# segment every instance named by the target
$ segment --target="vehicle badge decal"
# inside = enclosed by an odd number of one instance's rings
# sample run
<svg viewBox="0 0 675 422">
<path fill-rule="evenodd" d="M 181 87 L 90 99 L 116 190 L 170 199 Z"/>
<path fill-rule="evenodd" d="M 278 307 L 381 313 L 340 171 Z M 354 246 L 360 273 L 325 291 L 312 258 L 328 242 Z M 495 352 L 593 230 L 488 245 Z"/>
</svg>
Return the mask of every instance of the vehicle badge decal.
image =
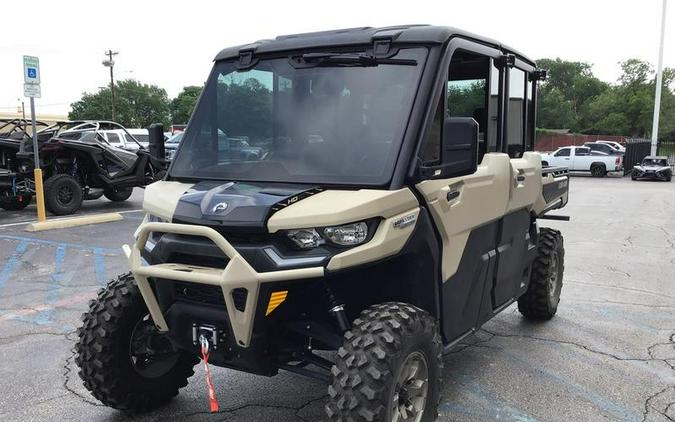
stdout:
<svg viewBox="0 0 675 422">
<path fill-rule="evenodd" d="M 213 207 L 212 212 L 215 213 L 224 211 L 227 209 L 228 205 L 226 202 L 220 202 Z"/>
</svg>

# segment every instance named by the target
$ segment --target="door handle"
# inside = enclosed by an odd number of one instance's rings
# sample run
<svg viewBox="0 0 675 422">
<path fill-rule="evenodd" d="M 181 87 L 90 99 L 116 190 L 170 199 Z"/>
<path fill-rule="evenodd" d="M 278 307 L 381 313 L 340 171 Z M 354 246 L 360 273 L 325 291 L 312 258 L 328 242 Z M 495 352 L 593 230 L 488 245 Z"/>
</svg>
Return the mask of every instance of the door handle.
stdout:
<svg viewBox="0 0 675 422">
<path fill-rule="evenodd" d="M 519 175 L 516 176 L 516 181 L 520 183 L 524 182 L 526 178 L 524 175 L 519 174 Z"/>
<path fill-rule="evenodd" d="M 448 192 L 446 197 L 448 202 L 449 202 L 459 197 L 460 193 L 458 190 L 454 190 Z"/>
</svg>

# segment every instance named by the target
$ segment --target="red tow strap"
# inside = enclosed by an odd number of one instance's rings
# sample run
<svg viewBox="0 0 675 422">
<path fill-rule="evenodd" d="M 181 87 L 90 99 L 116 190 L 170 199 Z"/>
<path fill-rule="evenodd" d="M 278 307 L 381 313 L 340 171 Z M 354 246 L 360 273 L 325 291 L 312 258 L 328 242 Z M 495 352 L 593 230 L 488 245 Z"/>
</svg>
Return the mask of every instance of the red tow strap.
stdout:
<svg viewBox="0 0 675 422">
<path fill-rule="evenodd" d="M 212 381 L 210 370 L 208 365 L 209 351 L 209 346 L 207 341 L 201 341 L 201 356 L 203 360 L 204 364 L 207 385 L 209 398 L 210 411 L 213 413 L 218 412 L 219 408 L 219 405 L 216 398 L 215 392 Z"/>
</svg>

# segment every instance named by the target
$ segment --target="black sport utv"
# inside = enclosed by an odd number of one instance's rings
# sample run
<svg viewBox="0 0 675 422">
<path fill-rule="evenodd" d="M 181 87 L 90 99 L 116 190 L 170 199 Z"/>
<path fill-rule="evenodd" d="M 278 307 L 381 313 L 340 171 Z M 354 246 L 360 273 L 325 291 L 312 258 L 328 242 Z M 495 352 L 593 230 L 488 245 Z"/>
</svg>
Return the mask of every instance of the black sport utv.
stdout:
<svg viewBox="0 0 675 422">
<path fill-rule="evenodd" d="M 33 160 L 32 155 L 31 121 L 24 119 L 5 119 L 0 121 L 0 208 L 8 210 L 20 210 L 28 206 L 33 197 L 32 180 Z M 62 126 L 63 122 L 50 125 L 44 122 L 36 121 L 36 127 L 38 142 L 40 147 L 56 133 Z M 25 179 L 27 174 L 29 180 Z"/>
<path fill-rule="evenodd" d="M 542 168 L 540 155 L 533 152 L 537 81 L 545 76 L 530 59 L 500 43 L 451 28 L 427 26 L 404 26 L 383 28 L 362 28 L 286 36 L 221 51 L 164 181 L 147 186 L 144 201 L 145 219 L 136 232 L 133 245 L 123 247 L 131 269 L 100 291 L 82 320 L 76 358 L 84 384 L 103 404 L 127 411 L 146 411 L 164 404 L 185 385 L 200 357 L 211 364 L 272 377 L 281 369 L 324 380 L 328 386 L 327 415 L 333 421 L 432 421 L 437 416 L 444 350 L 461 341 L 515 301 L 525 318 L 548 320 L 556 314 L 562 286 L 564 251 L 560 231 L 538 226 L 539 219 L 559 217 L 545 214 L 568 203 L 568 178 L 566 168 Z M 262 149 L 253 157 L 230 154 L 227 143 L 220 142 L 223 133 Z"/>
<path fill-rule="evenodd" d="M 46 208 L 55 215 L 71 214 L 77 211 L 85 199 L 97 199 L 104 195 L 112 201 L 124 201 L 130 197 L 134 187 L 142 187 L 163 177 L 166 165 L 163 157 L 157 160 L 138 142 L 138 151 L 132 152 L 111 145 L 101 133 L 113 130 L 124 131 L 128 139 L 135 139 L 124 127 L 114 122 L 104 121 L 61 122 L 55 130 L 50 127 L 51 132 L 39 140 L 39 150 L 40 164 L 45 178 L 44 187 Z M 34 193 L 32 140 L 25 138 L 22 146 L 15 145 L 14 153 L 0 144 L 0 154 L 6 150 L 6 175 L 0 174 L 0 205 L 7 209 L 18 203 L 25 207 Z"/>
</svg>

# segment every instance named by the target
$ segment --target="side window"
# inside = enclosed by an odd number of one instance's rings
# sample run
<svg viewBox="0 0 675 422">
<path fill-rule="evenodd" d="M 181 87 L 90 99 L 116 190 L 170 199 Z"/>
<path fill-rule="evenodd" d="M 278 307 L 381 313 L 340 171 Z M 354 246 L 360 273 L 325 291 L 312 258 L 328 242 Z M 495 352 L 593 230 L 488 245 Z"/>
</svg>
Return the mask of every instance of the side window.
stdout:
<svg viewBox="0 0 675 422">
<path fill-rule="evenodd" d="M 507 151 L 511 158 L 518 158 L 522 156 L 525 146 L 525 95 L 526 91 L 525 78 L 525 72 L 516 68 L 511 68 L 509 78 L 508 114 L 508 132 L 507 137 L 508 147 Z"/>
<path fill-rule="evenodd" d="M 478 123 L 479 131 L 479 151 L 478 162 L 482 161 L 482 156 L 489 150 L 487 141 L 490 133 L 490 114 L 488 101 L 489 97 L 491 61 L 489 57 L 458 50 L 453 56 L 450 64 L 448 82 L 446 86 L 445 116 L 450 117 L 471 117 Z"/>
<path fill-rule="evenodd" d="M 430 127 L 425 136 L 425 138 L 422 143 L 419 155 L 421 160 L 424 165 L 432 165 L 440 163 L 441 139 L 441 128 L 444 116 L 443 94 L 441 95 L 441 99 L 436 110 Z"/>
<path fill-rule="evenodd" d="M 108 142 L 112 144 L 117 145 L 121 144 L 121 141 L 119 137 L 116 133 L 106 133 Z"/>
<path fill-rule="evenodd" d="M 485 151 L 496 151 L 496 118 L 497 108 L 497 94 L 494 95 L 494 105 L 488 105 L 488 98 L 493 97 L 488 94 L 492 82 L 490 82 L 491 58 L 464 51 L 456 51 L 452 57 L 448 75 L 448 81 L 442 94 L 431 125 L 428 129 L 420 149 L 419 157 L 425 165 L 439 164 L 441 157 L 442 126 L 445 117 L 473 117 L 479 125 L 479 151 L 478 162 L 480 162 Z"/>
<path fill-rule="evenodd" d="M 582 147 L 576 148 L 575 155 L 582 156 L 582 155 L 585 156 L 590 155 L 590 148 Z"/>
<path fill-rule="evenodd" d="M 553 155 L 557 157 L 563 156 L 561 157 L 570 156 L 570 148 L 563 148 Z"/>
</svg>

